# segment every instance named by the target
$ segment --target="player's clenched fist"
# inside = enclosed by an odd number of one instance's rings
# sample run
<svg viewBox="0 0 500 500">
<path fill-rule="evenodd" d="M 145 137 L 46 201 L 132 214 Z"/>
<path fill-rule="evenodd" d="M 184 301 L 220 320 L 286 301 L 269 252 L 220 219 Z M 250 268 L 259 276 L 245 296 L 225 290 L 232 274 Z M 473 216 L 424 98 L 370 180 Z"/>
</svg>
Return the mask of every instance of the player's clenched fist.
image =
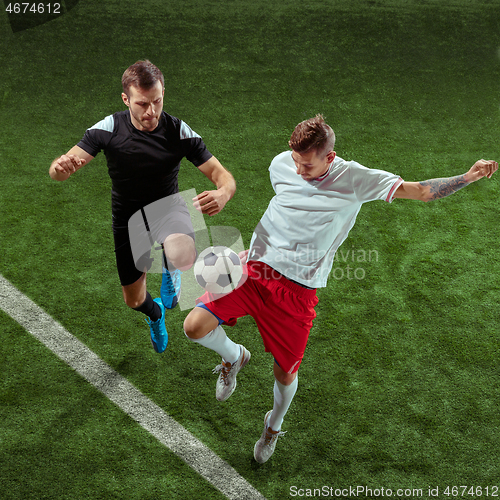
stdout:
<svg viewBox="0 0 500 500">
<path fill-rule="evenodd" d="M 490 178 L 498 169 L 498 163 L 494 161 L 488 161 L 483 159 L 476 162 L 466 174 L 466 180 L 469 182 L 473 182 L 478 180 L 484 177 Z"/>
<path fill-rule="evenodd" d="M 221 211 L 229 200 L 229 198 L 222 189 L 218 189 L 220 190 L 205 191 L 193 198 L 193 204 L 196 209 L 202 213 L 211 216 L 215 215 Z"/>
<path fill-rule="evenodd" d="M 78 156 L 73 154 L 65 154 L 56 159 L 52 164 L 49 173 L 51 177 L 56 180 L 65 180 L 72 174 L 86 163 L 86 160 L 82 159 Z"/>
</svg>

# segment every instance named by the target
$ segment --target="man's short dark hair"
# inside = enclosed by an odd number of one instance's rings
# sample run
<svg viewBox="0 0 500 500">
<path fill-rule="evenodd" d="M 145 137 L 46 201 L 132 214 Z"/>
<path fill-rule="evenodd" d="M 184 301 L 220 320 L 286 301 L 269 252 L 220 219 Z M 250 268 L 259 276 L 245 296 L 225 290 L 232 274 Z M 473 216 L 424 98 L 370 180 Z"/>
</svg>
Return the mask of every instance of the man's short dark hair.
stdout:
<svg viewBox="0 0 500 500">
<path fill-rule="evenodd" d="M 155 86 L 158 81 L 160 81 L 163 89 L 164 87 L 164 78 L 162 72 L 153 64 L 148 60 L 141 60 L 127 68 L 123 74 L 122 81 L 123 92 L 129 97 L 129 90 L 131 86 L 148 90 Z"/>
<path fill-rule="evenodd" d="M 327 125 L 322 115 L 319 114 L 314 117 L 299 123 L 295 128 L 290 139 L 289 144 L 292 149 L 298 153 L 303 154 L 315 150 L 318 156 L 325 156 L 329 151 L 333 151 L 335 143 L 335 135 L 331 127 Z"/>
</svg>

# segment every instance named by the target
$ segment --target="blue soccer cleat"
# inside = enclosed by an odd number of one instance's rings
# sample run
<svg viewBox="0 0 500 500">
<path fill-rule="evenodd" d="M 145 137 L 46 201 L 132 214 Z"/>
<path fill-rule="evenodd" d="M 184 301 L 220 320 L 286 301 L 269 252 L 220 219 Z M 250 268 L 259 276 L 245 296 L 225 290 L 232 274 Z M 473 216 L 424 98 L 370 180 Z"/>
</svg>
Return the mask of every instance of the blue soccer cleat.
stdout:
<svg viewBox="0 0 500 500">
<path fill-rule="evenodd" d="M 161 312 L 161 318 L 154 322 L 148 318 L 144 318 L 150 327 L 151 340 L 154 350 L 158 353 L 162 353 L 166 349 L 168 342 L 168 335 L 165 324 L 165 307 L 164 307 L 161 299 L 159 298 L 153 300 L 159 305 Z"/>
<path fill-rule="evenodd" d="M 177 269 L 171 272 L 163 266 L 163 271 L 161 289 L 161 299 L 163 304 L 165 308 L 169 309 L 173 309 L 177 304 L 180 297 L 181 287 L 181 271 L 177 270 Z"/>
</svg>

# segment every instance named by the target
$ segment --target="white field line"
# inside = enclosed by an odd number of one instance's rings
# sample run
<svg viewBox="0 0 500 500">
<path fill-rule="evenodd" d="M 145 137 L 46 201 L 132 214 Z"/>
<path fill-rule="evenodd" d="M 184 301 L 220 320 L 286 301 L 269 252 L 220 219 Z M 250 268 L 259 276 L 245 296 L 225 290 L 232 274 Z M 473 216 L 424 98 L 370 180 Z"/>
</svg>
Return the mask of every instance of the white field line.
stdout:
<svg viewBox="0 0 500 500">
<path fill-rule="evenodd" d="M 183 460 L 229 499 L 266 499 L 260 493 L 231 467 L 158 406 L 145 396 L 122 376 L 114 370 L 27 297 L 18 290 L 0 274 L 0 308 L 5 312 L 119 407 L 123 411 L 137 421 L 141 426 Z"/>
</svg>

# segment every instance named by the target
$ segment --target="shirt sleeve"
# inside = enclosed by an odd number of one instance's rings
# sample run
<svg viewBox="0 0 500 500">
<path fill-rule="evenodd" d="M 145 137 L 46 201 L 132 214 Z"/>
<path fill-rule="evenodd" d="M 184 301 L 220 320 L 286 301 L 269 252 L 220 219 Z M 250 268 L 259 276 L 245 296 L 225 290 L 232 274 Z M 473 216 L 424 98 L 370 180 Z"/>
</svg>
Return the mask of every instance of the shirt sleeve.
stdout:
<svg viewBox="0 0 500 500">
<path fill-rule="evenodd" d="M 111 138 L 114 128 L 114 119 L 113 115 L 110 115 L 93 126 L 86 131 L 81 141 L 76 145 L 94 157 L 102 150 L 103 150 Z"/>
<path fill-rule="evenodd" d="M 388 202 L 392 202 L 396 190 L 404 180 L 399 176 L 383 170 L 367 168 L 355 162 L 351 162 L 351 181 L 354 192 L 359 201 L 363 203 L 378 200 L 384 200 Z"/>
<path fill-rule="evenodd" d="M 185 122 L 181 121 L 180 132 L 180 137 L 185 157 L 198 168 L 213 156 L 208 150 L 202 138 L 188 126 Z"/>
</svg>

